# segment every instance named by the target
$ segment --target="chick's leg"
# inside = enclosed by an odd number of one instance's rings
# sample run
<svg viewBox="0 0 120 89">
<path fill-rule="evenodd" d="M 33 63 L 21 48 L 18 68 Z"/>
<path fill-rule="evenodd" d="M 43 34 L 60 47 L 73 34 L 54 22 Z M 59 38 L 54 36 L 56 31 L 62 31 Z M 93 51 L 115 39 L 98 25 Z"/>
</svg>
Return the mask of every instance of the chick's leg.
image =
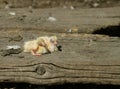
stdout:
<svg viewBox="0 0 120 89">
<path fill-rule="evenodd" d="M 43 54 L 39 54 L 37 53 L 33 50 L 31 50 L 31 54 L 35 56 L 41 56 Z"/>
</svg>

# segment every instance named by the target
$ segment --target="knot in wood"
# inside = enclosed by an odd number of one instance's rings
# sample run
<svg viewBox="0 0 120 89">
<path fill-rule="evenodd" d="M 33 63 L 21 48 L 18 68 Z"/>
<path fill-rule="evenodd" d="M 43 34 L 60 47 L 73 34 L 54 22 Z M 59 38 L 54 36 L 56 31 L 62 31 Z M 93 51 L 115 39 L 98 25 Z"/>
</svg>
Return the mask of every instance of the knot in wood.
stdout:
<svg viewBox="0 0 120 89">
<path fill-rule="evenodd" d="M 39 66 L 36 68 L 36 72 L 40 75 L 42 75 L 46 73 L 46 71 L 44 67 L 43 66 Z"/>
</svg>

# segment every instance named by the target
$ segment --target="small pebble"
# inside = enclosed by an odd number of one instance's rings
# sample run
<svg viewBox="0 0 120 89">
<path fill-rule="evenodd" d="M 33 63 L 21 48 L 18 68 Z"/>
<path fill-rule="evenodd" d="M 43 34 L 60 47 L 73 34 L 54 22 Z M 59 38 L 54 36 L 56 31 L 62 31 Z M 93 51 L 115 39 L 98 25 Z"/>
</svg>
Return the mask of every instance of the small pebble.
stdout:
<svg viewBox="0 0 120 89">
<path fill-rule="evenodd" d="M 48 19 L 47 20 L 51 22 L 54 22 L 58 20 L 54 17 L 50 17 L 52 16 L 48 17 Z"/>
<path fill-rule="evenodd" d="M 15 16 L 17 14 L 14 12 L 9 12 L 9 15 Z"/>
</svg>

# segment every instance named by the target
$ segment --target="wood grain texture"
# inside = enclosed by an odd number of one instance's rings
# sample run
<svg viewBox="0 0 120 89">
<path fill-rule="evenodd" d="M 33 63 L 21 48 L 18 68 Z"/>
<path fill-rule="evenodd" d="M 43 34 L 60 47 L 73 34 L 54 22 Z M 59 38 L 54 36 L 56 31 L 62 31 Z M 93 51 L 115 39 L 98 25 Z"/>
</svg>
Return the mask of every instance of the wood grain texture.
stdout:
<svg viewBox="0 0 120 89">
<path fill-rule="evenodd" d="M 23 53 L 10 55 L 3 57 L 5 56 L 0 56 L 0 82 L 21 82 L 35 84 L 50 84 L 71 83 L 85 83 L 106 84 L 111 84 L 120 85 L 120 59 L 119 61 L 120 55 L 119 56 L 120 50 L 120 42 L 119 38 L 109 37 L 105 38 L 104 36 L 86 35 L 81 37 L 81 35 L 75 35 L 70 34 L 63 37 L 59 38 L 59 41 L 62 46 L 63 51 L 59 52 L 55 52 L 50 54 L 43 55 L 39 57 L 33 56 L 29 53 Z M 6 38 L 2 38 L 0 42 L 1 42 L 0 47 L 1 49 L 5 47 L 6 43 Z M 29 31 L 28 31 L 26 36 L 30 36 L 34 35 L 34 30 L 31 35 Z M 14 44 L 23 44 L 21 41 L 16 43 L 13 41 Z M 96 39 L 94 42 L 94 38 Z M 24 57 L 19 57 L 22 56 Z"/>
<path fill-rule="evenodd" d="M 50 54 L 44 55 L 40 57 L 36 57 L 26 53 L 22 53 L 17 55 L 16 54 L 4 57 L 0 55 L 0 82 L 22 82 L 34 84 L 47 84 L 70 83 L 86 83 L 107 84 L 111 84 L 120 85 L 120 54 L 119 56 L 120 50 L 120 39 L 116 37 L 117 38 L 111 38 L 107 36 L 100 36 L 94 35 L 96 36 L 86 34 L 80 35 L 82 34 L 66 34 L 68 30 L 74 26 L 78 28 L 78 33 L 91 33 L 97 29 L 111 25 L 118 25 L 120 21 L 120 11 L 119 13 L 120 7 L 115 7 L 113 8 L 101 8 L 93 9 L 95 8 L 89 9 L 76 9 L 74 10 L 58 8 L 46 9 L 33 9 L 32 13 L 27 9 L 11 9 L 18 14 L 15 16 L 10 16 L 7 11 L 1 9 L 0 16 L 0 21 L 3 23 L 0 23 L 0 50 L 4 49 L 7 45 L 11 45 L 16 44 L 22 46 L 25 41 L 32 39 L 34 39 L 39 36 L 48 35 L 56 35 L 60 36 L 59 41 L 63 48 L 63 52 L 57 52 Z M 8 38 L 18 34 L 24 38 L 19 42 L 14 41 L 8 42 Z M 49 13 L 52 13 L 55 18 L 57 18 L 57 22 L 51 22 L 47 21 Z M 19 57 L 22 55 L 23 57 Z M 22 16 L 22 21 L 21 19 Z"/>
<path fill-rule="evenodd" d="M 39 57 L 33 56 L 29 53 L 23 53 L 10 55 L 3 57 L 5 56 L 0 56 L 0 82 L 21 82 L 41 85 L 42 84 L 51 84 L 70 83 L 85 83 L 106 84 L 111 84 L 120 85 L 120 59 L 119 61 L 120 55 L 119 56 L 120 50 L 120 42 L 119 38 L 112 38 L 104 36 L 86 35 L 82 35 L 82 36 L 78 34 L 77 35 L 73 34 L 74 35 L 70 34 L 59 38 L 59 42 L 62 46 L 63 51 L 59 52 L 55 52 L 50 54 L 43 55 Z M 1 42 L 0 47 L 2 49 L 6 46 L 7 42 L 6 38 L 2 38 L 0 41 Z M 25 41 L 26 36 L 38 35 L 36 32 L 35 34 L 33 29 L 32 35 L 31 32 L 28 31 L 25 36 L 23 34 L 23 38 Z M 10 44 L 18 44 L 22 46 L 23 42 L 14 42 Z M 1 35 L 4 35 L 9 33 L 5 33 Z M 96 39 L 94 42 L 94 38 Z M 19 56 L 24 56 L 22 57 Z"/>
<path fill-rule="evenodd" d="M 13 9 L 16 14 L 18 14 L 13 17 L 11 17 L 11 15 L 4 10 L 2 9 L 0 13 L 1 18 L 0 19 L 2 23 L 0 23 L 0 29 L 15 29 L 17 28 L 23 30 L 37 30 L 49 32 L 60 33 L 69 33 L 70 28 L 71 30 L 71 32 L 74 33 L 92 33 L 97 30 L 103 28 L 113 25 L 118 26 L 120 22 L 120 7 L 112 7 L 110 8 L 99 8 L 81 9 L 77 9 L 73 10 L 60 8 L 55 8 L 49 9 L 51 8 L 45 9 L 33 9 L 33 12 L 31 13 L 30 14 L 29 9 L 20 9 L 22 8 L 17 9 Z M 47 20 L 49 16 L 50 12 L 51 13 L 53 17 L 57 19 L 57 21 L 53 22 L 51 22 Z"/>
<path fill-rule="evenodd" d="M 89 83 L 106 84 L 120 84 L 120 65 L 118 64 L 113 64 L 105 62 L 108 64 L 100 64 L 87 62 L 83 63 L 81 61 L 77 62 L 70 63 L 62 62 L 43 62 L 37 61 L 30 63 L 25 63 L 24 59 L 23 61 L 19 62 L 19 64 L 18 65 L 16 61 L 13 65 L 7 64 L 7 63 L 3 65 L 1 63 L 0 68 L 0 82 L 23 82 L 35 84 L 48 84 L 65 83 Z M 30 60 L 27 60 L 27 62 L 30 62 Z"/>
</svg>

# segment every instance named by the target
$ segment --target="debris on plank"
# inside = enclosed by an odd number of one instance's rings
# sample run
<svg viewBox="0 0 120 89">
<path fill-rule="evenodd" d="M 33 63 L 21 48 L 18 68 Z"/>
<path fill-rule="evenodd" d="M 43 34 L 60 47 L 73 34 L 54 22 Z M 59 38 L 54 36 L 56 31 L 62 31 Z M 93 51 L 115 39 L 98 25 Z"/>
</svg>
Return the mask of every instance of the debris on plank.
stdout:
<svg viewBox="0 0 120 89">
<path fill-rule="evenodd" d="M 11 56 L 13 54 L 18 54 L 22 52 L 22 49 L 18 48 L 20 49 L 10 49 L 2 50 L 1 56 L 5 56 L 3 57 L 7 56 Z"/>
<path fill-rule="evenodd" d="M 17 14 L 14 12 L 9 12 L 9 15 L 14 16 Z"/>
<path fill-rule="evenodd" d="M 57 21 L 58 20 L 54 17 L 51 16 L 47 18 L 48 21 L 53 22 Z"/>
<path fill-rule="evenodd" d="M 13 46 L 7 46 L 6 49 L 1 50 L 1 56 L 9 56 L 13 54 L 18 54 L 22 52 L 22 50 L 20 46 L 16 45 L 11 45 Z"/>
<path fill-rule="evenodd" d="M 7 46 L 6 50 L 7 49 L 17 49 L 21 48 L 21 47 L 17 45 L 13 45 L 11 46 Z"/>
</svg>

